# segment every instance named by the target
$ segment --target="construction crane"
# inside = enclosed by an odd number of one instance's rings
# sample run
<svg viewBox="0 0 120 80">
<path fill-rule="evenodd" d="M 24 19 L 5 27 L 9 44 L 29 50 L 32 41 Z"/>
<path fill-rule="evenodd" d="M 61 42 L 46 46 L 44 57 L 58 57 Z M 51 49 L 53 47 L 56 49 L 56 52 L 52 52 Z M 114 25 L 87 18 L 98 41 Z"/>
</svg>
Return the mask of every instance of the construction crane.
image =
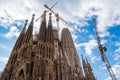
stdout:
<svg viewBox="0 0 120 80">
<path fill-rule="evenodd" d="M 56 4 L 57 6 L 57 2 L 51 6 L 50 9 L 52 9 Z M 43 14 L 35 20 L 37 22 L 43 15 Z M 45 11 L 48 12 L 50 10 Z"/>
<path fill-rule="evenodd" d="M 2 10 L 5 12 L 7 16 L 13 20 L 14 20 L 5 9 Z"/>
<path fill-rule="evenodd" d="M 107 50 L 108 49 L 101 44 L 99 32 L 97 26 L 96 19 L 93 19 L 94 23 L 94 26 L 96 34 L 97 41 L 99 50 L 100 51 L 102 60 L 105 64 L 110 75 L 112 80 L 117 80 L 115 75 L 111 67 L 107 58 L 105 54 L 105 50 L 106 52 Z"/>
<path fill-rule="evenodd" d="M 49 6 L 45 4 L 44 7 L 46 8 L 55 15 L 57 24 L 58 29 L 60 29 L 59 26 L 59 21 L 60 19 L 66 24 L 70 26 L 68 22 L 59 16 L 59 14 L 54 12 Z M 72 27 L 69 28 L 71 28 L 75 30 L 75 31 L 80 33 L 79 30 L 76 29 Z"/>
</svg>

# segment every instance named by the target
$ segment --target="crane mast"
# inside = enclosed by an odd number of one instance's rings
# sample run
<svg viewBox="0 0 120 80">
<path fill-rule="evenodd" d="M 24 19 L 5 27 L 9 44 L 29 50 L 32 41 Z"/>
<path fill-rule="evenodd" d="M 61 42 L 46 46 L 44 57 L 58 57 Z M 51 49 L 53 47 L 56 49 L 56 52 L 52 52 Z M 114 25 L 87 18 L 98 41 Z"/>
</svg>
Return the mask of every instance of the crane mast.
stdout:
<svg viewBox="0 0 120 80">
<path fill-rule="evenodd" d="M 112 80 L 117 80 L 115 75 L 111 67 L 107 58 L 105 54 L 106 48 L 107 47 L 103 47 L 101 43 L 99 34 L 97 26 L 96 19 L 93 19 L 94 23 L 94 27 L 95 29 L 96 35 L 98 46 L 101 56 L 102 60 L 105 64 L 110 75 Z"/>
</svg>

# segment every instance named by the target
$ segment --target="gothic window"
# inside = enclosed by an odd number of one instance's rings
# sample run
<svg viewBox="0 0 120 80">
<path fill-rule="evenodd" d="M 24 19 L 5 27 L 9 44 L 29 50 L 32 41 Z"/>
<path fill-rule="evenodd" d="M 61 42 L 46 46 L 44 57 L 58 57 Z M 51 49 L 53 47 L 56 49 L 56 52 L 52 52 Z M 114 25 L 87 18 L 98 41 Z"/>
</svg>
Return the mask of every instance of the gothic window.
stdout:
<svg viewBox="0 0 120 80">
<path fill-rule="evenodd" d="M 50 53 L 49 55 L 49 60 L 50 58 Z"/>
<path fill-rule="evenodd" d="M 45 50 L 45 46 L 42 46 L 42 55 L 44 51 Z"/>
<path fill-rule="evenodd" d="M 44 45 L 43 47 L 43 51 L 45 49 Z"/>
<path fill-rule="evenodd" d="M 41 55 L 42 51 L 42 45 L 40 45 L 40 49 L 39 50 L 41 51 L 39 51 Z"/>
<path fill-rule="evenodd" d="M 43 40 L 43 35 L 41 35 L 41 40 Z"/>
<path fill-rule="evenodd" d="M 29 68 L 29 64 L 27 62 L 27 70 L 26 70 L 28 74 Z"/>
<path fill-rule="evenodd" d="M 49 47 L 49 49 L 49 54 L 51 51 Z"/>
<path fill-rule="evenodd" d="M 44 33 L 42 34 L 42 40 L 44 40 Z M 44 31 L 43 31 L 44 32 Z"/>
<path fill-rule="evenodd" d="M 33 60 L 31 63 L 30 69 L 31 67 L 30 72 L 30 76 L 32 76 L 34 64 Z"/>
<path fill-rule="evenodd" d="M 25 80 L 24 71 L 22 70 L 20 70 L 18 80 Z"/>
<path fill-rule="evenodd" d="M 48 45 L 47 48 L 47 52 L 50 51 L 49 50 Z M 49 53 L 47 53 L 47 56 L 48 57 L 49 57 Z"/>
<path fill-rule="evenodd" d="M 32 57 L 36 56 L 35 55 L 35 52 L 32 52 Z"/>
<path fill-rule="evenodd" d="M 27 48 L 25 46 L 23 49 L 23 52 L 26 52 L 27 50 Z"/>
<path fill-rule="evenodd" d="M 48 51 L 48 45 L 47 47 L 47 53 Z"/>
<path fill-rule="evenodd" d="M 42 35 L 39 34 L 40 37 L 38 38 L 42 39 Z"/>
<path fill-rule="evenodd" d="M 52 76 L 49 72 L 49 80 L 52 80 Z"/>
<path fill-rule="evenodd" d="M 48 64 L 48 60 L 45 60 L 46 64 Z"/>
<path fill-rule="evenodd" d="M 42 49 L 42 45 L 40 43 L 39 45 L 40 49 Z"/>
<path fill-rule="evenodd" d="M 14 62 L 15 62 L 17 58 L 17 54 L 15 54 L 14 58 Z"/>
</svg>

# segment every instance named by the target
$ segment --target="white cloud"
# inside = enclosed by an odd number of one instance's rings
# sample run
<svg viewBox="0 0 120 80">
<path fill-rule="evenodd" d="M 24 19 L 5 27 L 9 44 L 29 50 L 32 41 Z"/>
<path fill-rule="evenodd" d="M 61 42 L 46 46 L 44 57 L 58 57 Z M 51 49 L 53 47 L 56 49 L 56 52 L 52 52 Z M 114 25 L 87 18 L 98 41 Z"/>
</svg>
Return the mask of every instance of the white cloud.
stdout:
<svg viewBox="0 0 120 80">
<path fill-rule="evenodd" d="M 104 63 L 100 66 L 98 67 L 103 70 L 107 69 Z"/>
<path fill-rule="evenodd" d="M 72 33 L 72 37 L 74 41 L 77 39 L 77 35 L 73 34 Z"/>
<path fill-rule="evenodd" d="M 120 48 L 119 48 L 115 50 L 115 52 L 120 53 Z"/>
<path fill-rule="evenodd" d="M 114 56 L 114 60 L 117 60 L 115 61 L 120 60 L 120 43 L 118 42 L 116 42 L 115 45 L 117 48 L 114 52 L 115 53 Z"/>
<path fill-rule="evenodd" d="M 7 38 L 10 38 L 14 36 L 18 37 L 20 33 L 19 29 L 16 28 L 18 27 L 13 26 L 11 28 L 10 26 L 10 31 L 7 33 L 3 35 Z"/>
<path fill-rule="evenodd" d="M 115 64 L 115 66 L 114 64 L 112 68 L 116 76 L 116 77 L 120 77 L 120 65 L 119 64 Z"/>
<path fill-rule="evenodd" d="M 119 52 L 119 53 L 115 53 L 114 58 L 114 60 L 117 60 L 115 61 L 120 60 L 120 52 L 120 48 L 119 51 L 117 50 L 116 52 Z"/>
<path fill-rule="evenodd" d="M 97 46 L 97 41 L 94 39 L 92 39 L 87 42 L 78 44 L 74 44 L 77 46 L 75 47 L 84 47 L 86 54 L 90 56 L 92 55 L 92 50 L 96 48 Z"/>
<path fill-rule="evenodd" d="M 111 35 L 110 34 L 109 32 L 103 32 L 99 34 L 101 38 L 107 36 Z"/>
<path fill-rule="evenodd" d="M 101 39 L 101 44 L 104 44 L 108 42 L 108 41 L 103 39 L 102 41 Z"/>
<path fill-rule="evenodd" d="M 82 23 L 82 21 L 85 22 L 86 17 L 88 18 L 89 16 L 89 18 L 94 15 L 97 15 L 98 17 L 98 28 L 101 33 L 102 31 L 101 35 L 102 37 L 109 36 L 109 32 L 108 34 L 107 30 L 109 27 L 113 27 L 114 24 L 120 24 L 119 20 L 120 18 L 119 19 L 120 13 L 119 9 L 120 2 L 118 1 L 112 0 L 114 1 L 104 0 L 79 0 L 81 1 L 77 1 L 77 3 L 74 2 L 72 3 L 66 1 L 67 6 L 67 8 L 65 4 L 63 7 L 65 8 L 64 14 L 65 12 L 65 19 L 69 19 L 67 20 L 70 21 L 74 23 L 78 24 Z M 73 5 L 75 3 L 75 5 L 71 7 L 70 5 Z M 83 20 L 81 21 L 79 22 L 78 20 Z M 75 17 L 72 17 L 73 16 Z"/>
<path fill-rule="evenodd" d="M 92 56 L 94 55 L 90 56 L 92 63 L 96 63 L 94 62 L 99 61 L 102 59 L 100 57 L 96 56 Z"/>
<path fill-rule="evenodd" d="M 111 77 L 109 77 L 104 80 L 112 80 Z"/>
<path fill-rule="evenodd" d="M 118 42 L 116 42 L 116 46 L 118 46 L 119 48 L 120 44 L 119 42 Z"/>
<path fill-rule="evenodd" d="M 61 12 L 61 16 L 68 20 L 68 21 L 72 19 L 74 19 L 73 23 L 74 22 L 78 22 L 78 19 L 82 19 L 86 17 L 87 16 L 91 16 L 95 14 L 98 15 L 101 21 L 100 25 L 108 25 L 115 23 L 113 20 L 115 17 L 119 16 L 119 11 L 120 13 L 119 8 L 120 10 L 119 6 L 120 2 L 116 0 L 111 1 L 107 0 L 103 1 L 105 0 L 75 0 L 74 2 L 71 0 L 66 0 L 66 2 L 65 0 L 63 4 L 63 1 L 57 1 L 58 2 L 58 5 L 54 7 L 55 11 L 57 12 Z M 48 1 L 44 0 L 38 1 L 40 0 L 33 1 L 35 0 L 20 0 L 18 1 L 14 0 L 8 1 L 10 0 L 3 1 L 5 0 L 1 0 L 0 3 L 1 1 L 1 5 L 0 7 L 4 6 L 4 9 L 6 9 L 14 19 L 22 19 L 20 18 L 24 19 L 28 18 L 30 14 L 27 13 L 31 13 L 36 12 L 34 13 L 43 12 L 41 11 L 45 8 L 43 6 L 45 3 L 49 5 L 50 6 L 56 2 L 56 1 L 53 0 Z M 94 7 L 95 11 L 92 10 Z M 114 15 L 113 17 L 110 15 Z M 114 6 L 112 5 L 115 4 Z M 70 5 L 75 5 L 73 6 Z M 112 22 L 111 20 L 112 18 Z M 102 27 L 104 26 L 100 26 Z M 113 23 L 110 23 L 111 22 Z M 107 23 L 109 24 L 106 24 Z"/>
<path fill-rule="evenodd" d="M 0 44 L 0 48 L 4 49 L 8 49 L 6 45 Z"/>
<path fill-rule="evenodd" d="M 83 45 L 85 48 L 86 53 L 87 55 L 91 55 L 92 54 L 92 50 L 97 46 L 97 44 L 96 40 L 92 39 L 94 40 L 91 40 L 87 43 L 83 43 Z"/>
<path fill-rule="evenodd" d="M 94 35 L 90 34 L 89 37 L 91 39 L 95 38 L 94 37 Z"/>
<path fill-rule="evenodd" d="M 108 35 L 107 31 L 106 33 L 107 28 L 108 28 L 115 24 L 120 24 L 119 19 L 120 21 L 120 14 L 119 7 L 120 3 L 119 0 L 111 0 L 113 1 L 105 0 L 74 0 L 76 1 L 68 0 L 64 1 L 64 4 L 63 1 L 57 0 L 58 4 L 53 8 L 55 12 L 59 12 L 62 17 L 66 20 L 81 26 L 88 25 L 88 22 L 87 24 L 86 19 L 90 18 L 91 16 L 96 15 L 98 16 L 98 26 L 99 30 Z M 14 0 L 8 1 L 10 0 L 1 0 L 0 3 L 0 12 L 2 12 L 2 14 L 0 14 L 1 17 L 5 17 L 8 15 L 2 10 L 4 9 L 8 12 L 11 17 L 16 20 L 17 19 L 21 20 L 22 19 L 29 19 L 30 21 L 30 14 L 31 16 L 34 12 L 36 15 L 35 19 L 36 18 L 41 15 L 44 9 L 45 9 L 43 5 L 45 4 L 49 4 L 47 5 L 50 6 L 56 2 L 55 0 L 48 0 L 50 1 L 44 0 L 35 0 L 37 1 L 31 0 L 20 0 L 18 1 Z M 64 23 L 60 22 L 60 26 L 61 25 Z M 35 24 L 36 27 L 40 27 L 39 26 Z M 70 6 L 73 5 L 75 6 Z M 102 35 L 105 36 L 107 35 Z"/>
<path fill-rule="evenodd" d="M 0 56 L 0 62 L 2 62 L 6 64 L 8 60 L 8 58 L 6 57 Z"/>
<path fill-rule="evenodd" d="M 13 20 L 12 20 L 9 18 L 4 16 L 4 18 L 0 17 L 0 26 L 4 27 L 6 29 L 11 25 L 9 24 L 13 24 Z"/>
<path fill-rule="evenodd" d="M 6 0 L 7 1 L 1 0 L 0 3 L 1 1 L 0 9 L 1 7 L 1 12 L 3 12 L 4 8 L 10 16 L 14 19 L 24 19 L 29 18 L 30 14 L 32 14 L 38 10 L 38 11 L 42 9 L 39 8 L 37 7 L 43 6 L 38 4 L 41 4 L 37 2 L 40 0 L 33 1 L 35 0 L 24 0 L 26 1 L 22 0 L 17 1 L 15 0 L 10 0 L 12 1 Z M 2 13 L 0 16 L 3 16 L 7 15 L 4 11 L 4 15 Z"/>
</svg>

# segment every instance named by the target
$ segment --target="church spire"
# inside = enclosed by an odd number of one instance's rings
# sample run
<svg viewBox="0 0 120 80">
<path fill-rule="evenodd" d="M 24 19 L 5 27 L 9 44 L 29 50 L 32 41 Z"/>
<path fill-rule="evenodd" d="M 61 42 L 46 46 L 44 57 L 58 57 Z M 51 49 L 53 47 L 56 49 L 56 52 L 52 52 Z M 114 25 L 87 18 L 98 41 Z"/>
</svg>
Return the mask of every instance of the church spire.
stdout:
<svg viewBox="0 0 120 80">
<path fill-rule="evenodd" d="M 50 13 L 49 16 L 48 29 L 47 28 L 46 38 L 46 42 L 54 43 L 53 42 L 53 30 L 52 25 L 52 21 L 51 17 L 52 13 Z"/>
<path fill-rule="evenodd" d="M 52 22 L 51 17 L 52 13 L 49 13 L 49 19 L 48 26 L 52 26 Z"/>
<path fill-rule="evenodd" d="M 87 59 L 86 57 L 86 64 L 88 69 L 89 75 L 90 80 L 95 80 L 95 77 L 92 71 L 92 69 L 90 64 Z"/>
<path fill-rule="evenodd" d="M 26 20 L 25 23 L 24 27 L 21 33 L 25 33 L 28 20 Z"/>
<path fill-rule="evenodd" d="M 25 35 L 26 26 L 28 21 L 29 20 L 26 20 L 24 26 L 24 27 L 17 40 L 13 49 L 14 50 L 19 49 L 20 48 L 23 41 L 23 39 Z"/>
<path fill-rule="evenodd" d="M 38 39 L 38 40 L 45 41 L 46 29 L 46 12 L 45 10 L 41 17 L 41 23 L 39 32 Z"/>
<path fill-rule="evenodd" d="M 89 76 L 87 66 L 86 62 L 81 54 L 82 59 L 83 69 L 84 69 L 85 77 L 86 79 L 84 80 L 89 80 Z"/>
<path fill-rule="evenodd" d="M 32 36 L 33 28 L 34 18 L 35 14 L 32 15 L 32 21 L 31 19 L 30 25 L 29 25 L 25 35 L 23 43 L 28 43 L 30 39 Z"/>
<path fill-rule="evenodd" d="M 46 12 L 48 11 L 44 11 L 44 12 L 41 16 L 41 22 L 46 22 Z"/>
</svg>

